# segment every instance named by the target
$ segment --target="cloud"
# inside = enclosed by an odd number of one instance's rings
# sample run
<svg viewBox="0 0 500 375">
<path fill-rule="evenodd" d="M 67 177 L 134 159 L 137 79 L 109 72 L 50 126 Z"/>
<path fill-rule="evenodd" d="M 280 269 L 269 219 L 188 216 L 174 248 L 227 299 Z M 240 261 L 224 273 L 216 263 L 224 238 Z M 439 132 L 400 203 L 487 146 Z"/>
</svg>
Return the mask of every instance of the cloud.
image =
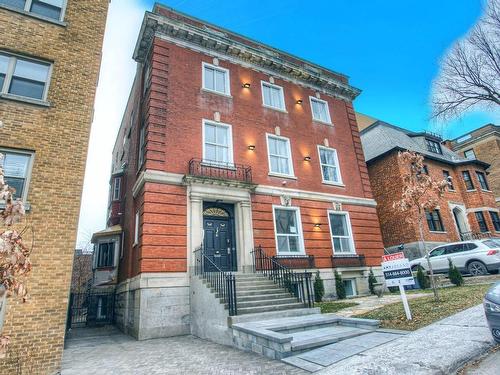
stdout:
<svg viewBox="0 0 500 375">
<path fill-rule="evenodd" d="M 77 246 L 84 246 L 90 239 L 92 233 L 105 228 L 108 198 L 109 183 L 113 146 L 121 121 L 135 73 L 136 65 L 132 58 L 133 52 L 146 7 L 140 1 L 128 0 L 118 0 L 110 3 L 104 40 L 102 62 L 99 81 L 96 96 L 94 119 L 91 131 L 78 232 Z"/>
</svg>

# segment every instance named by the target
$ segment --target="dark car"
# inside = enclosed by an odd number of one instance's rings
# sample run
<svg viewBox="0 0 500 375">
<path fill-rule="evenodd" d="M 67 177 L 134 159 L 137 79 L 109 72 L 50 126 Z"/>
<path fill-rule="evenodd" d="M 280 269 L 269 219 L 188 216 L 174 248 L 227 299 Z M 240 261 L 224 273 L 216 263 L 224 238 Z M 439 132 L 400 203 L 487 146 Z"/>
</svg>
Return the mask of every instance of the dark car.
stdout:
<svg viewBox="0 0 500 375">
<path fill-rule="evenodd" d="M 492 334 L 496 342 L 500 343 L 500 281 L 498 281 L 489 289 L 485 296 L 484 301 L 484 306 L 486 318 Z"/>
</svg>

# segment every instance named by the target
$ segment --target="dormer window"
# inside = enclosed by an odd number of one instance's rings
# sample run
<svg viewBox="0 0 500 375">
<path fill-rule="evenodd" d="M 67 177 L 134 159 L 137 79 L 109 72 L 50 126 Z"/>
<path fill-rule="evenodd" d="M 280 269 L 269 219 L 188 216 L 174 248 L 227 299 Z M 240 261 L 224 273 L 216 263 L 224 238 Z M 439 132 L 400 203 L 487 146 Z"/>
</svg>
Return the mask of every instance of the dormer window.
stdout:
<svg viewBox="0 0 500 375">
<path fill-rule="evenodd" d="M 436 141 L 430 139 L 426 139 L 427 150 L 434 153 L 441 154 L 442 154 L 442 151 L 440 143 Z"/>
</svg>

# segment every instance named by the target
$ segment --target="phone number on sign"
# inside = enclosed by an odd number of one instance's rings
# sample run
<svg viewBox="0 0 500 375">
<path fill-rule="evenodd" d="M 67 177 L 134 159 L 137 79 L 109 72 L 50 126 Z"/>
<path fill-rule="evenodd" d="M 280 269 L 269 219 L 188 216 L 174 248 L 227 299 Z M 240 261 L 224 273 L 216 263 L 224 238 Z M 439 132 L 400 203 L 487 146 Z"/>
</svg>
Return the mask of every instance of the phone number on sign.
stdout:
<svg viewBox="0 0 500 375">
<path fill-rule="evenodd" d="M 413 276 L 410 269 L 402 269 L 400 270 L 388 271 L 384 272 L 384 276 L 386 279 L 401 278 Z"/>
</svg>

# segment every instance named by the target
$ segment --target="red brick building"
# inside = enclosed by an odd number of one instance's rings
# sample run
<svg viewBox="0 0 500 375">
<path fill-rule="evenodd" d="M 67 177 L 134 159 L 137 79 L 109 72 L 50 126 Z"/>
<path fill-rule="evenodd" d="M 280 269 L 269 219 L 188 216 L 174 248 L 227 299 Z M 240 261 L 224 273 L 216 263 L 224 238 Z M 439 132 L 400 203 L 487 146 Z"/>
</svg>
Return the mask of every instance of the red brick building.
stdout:
<svg viewBox="0 0 500 375">
<path fill-rule="evenodd" d="M 412 259 L 421 255 L 418 228 L 405 222 L 405 213 L 399 212 L 393 208 L 393 202 L 400 199 L 402 194 L 402 168 L 405 168 L 398 159 L 398 152 L 402 150 L 416 151 L 425 157 L 426 172 L 436 179 L 448 179 L 450 183 L 436 210 L 426 214 L 427 224 L 424 229 L 425 246 L 431 248 L 443 243 L 484 236 L 500 235 L 499 211 L 495 203 L 495 198 L 490 188 L 486 170 L 489 164 L 476 159 L 469 159 L 462 157 L 441 144 L 441 139 L 434 134 L 412 132 L 381 121 L 377 121 L 361 130 L 361 136 L 372 187 L 375 199 L 385 247 L 390 251 L 396 251 L 402 243 L 406 252 Z"/>
<path fill-rule="evenodd" d="M 190 333 L 190 306 L 195 298 L 189 273 L 195 263 L 193 252 L 202 245 L 207 255 L 225 271 L 253 272 L 252 250 L 260 245 L 268 256 L 277 256 L 281 263 L 321 270 L 328 297 L 334 296 L 333 267 L 341 272 L 349 294 L 365 293 L 367 289 L 367 271 L 373 266 L 377 272 L 383 250 L 382 239 L 352 103 L 360 91 L 349 85 L 347 77 L 218 27 L 179 13 L 156 4 L 152 13 L 146 13 L 134 55 L 137 64 L 137 73 L 114 149 L 108 226 L 119 225 L 123 228 L 122 240 L 115 243 L 115 251 L 120 251 L 117 293 L 117 325 L 139 339 Z"/>
</svg>

